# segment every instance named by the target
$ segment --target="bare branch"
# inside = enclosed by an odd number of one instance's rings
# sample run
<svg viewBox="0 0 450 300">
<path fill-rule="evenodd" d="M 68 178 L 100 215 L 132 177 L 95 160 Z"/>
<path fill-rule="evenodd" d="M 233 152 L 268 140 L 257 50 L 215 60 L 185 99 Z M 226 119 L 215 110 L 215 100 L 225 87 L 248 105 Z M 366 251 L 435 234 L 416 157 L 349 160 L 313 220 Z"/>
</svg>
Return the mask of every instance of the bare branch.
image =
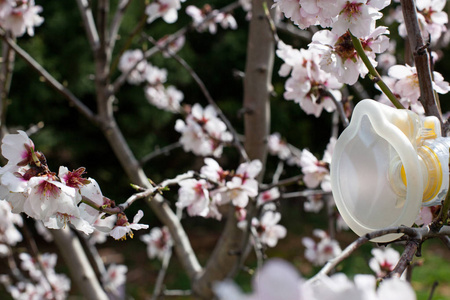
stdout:
<svg viewBox="0 0 450 300">
<path fill-rule="evenodd" d="M 252 0 L 252 18 L 250 22 L 247 50 L 247 57 L 244 82 L 244 109 L 249 113 L 245 113 L 245 140 L 244 145 L 250 159 L 259 159 L 265 165 L 267 153 L 267 141 L 270 125 L 270 95 L 272 91 L 271 80 L 274 56 L 274 42 L 272 32 L 266 17 L 264 8 L 265 0 Z M 234 211 L 230 209 L 225 229 L 209 260 L 202 275 L 194 284 L 193 292 L 207 299 L 212 299 L 211 283 L 217 280 L 222 280 L 226 277 L 231 276 L 239 269 L 246 257 L 246 251 L 250 236 L 250 232 L 243 232 L 236 226 L 237 222 Z M 257 211 L 254 200 L 247 207 L 247 222 L 250 222 Z M 260 182 L 264 172 L 264 166 L 259 178 Z"/>
<path fill-rule="evenodd" d="M 420 100 L 425 110 L 425 114 L 429 116 L 436 116 L 443 125 L 442 113 L 439 102 L 435 95 L 435 94 L 432 84 L 432 74 L 430 64 L 430 56 L 427 47 L 428 47 L 424 42 L 419 25 L 417 17 L 416 5 L 414 0 L 400 0 L 410 47 L 413 53 L 416 68 L 420 87 Z"/>
<path fill-rule="evenodd" d="M 312 196 L 317 195 L 326 195 L 331 194 L 330 192 L 326 192 L 322 190 L 311 190 L 307 189 L 307 190 L 297 192 L 285 193 L 281 195 L 281 199 L 295 198 Z"/>
<path fill-rule="evenodd" d="M 97 51 L 97 50 L 100 45 L 98 33 L 95 24 L 91 8 L 89 4 L 88 0 L 77 0 L 77 2 L 81 15 L 85 29 L 91 48 L 93 52 Z"/>
<path fill-rule="evenodd" d="M 71 105 L 75 106 L 79 112 L 92 122 L 97 125 L 99 124 L 98 120 L 94 113 L 77 98 L 70 90 L 65 87 L 50 74 L 35 60 L 25 51 L 19 46 L 10 38 L 6 36 L 4 32 L 0 34 L 4 41 L 29 65 L 41 76 L 42 76 L 49 85 L 60 94 L 68 100 Z"/>
<path fill-rule="evenodd" d="M 152 159 L 160 155 L 168 155 L 170 151 L 181 147 L 183 145 L 179 142 L 175 142 L 175 143 L 168 145 L 164 147 L 155 149 L 153 152 L 146 155 L 140 160 L 140 164 L 141 166 L 145 164 Z"/>
<path fill-rule="evenodd" d="M 166 250 L 164 254 L 161 267 L 159 271 L 158 275 L 153 292 L 153 294 L 151 300 L 157 300 L 160 296 L 162 292 L 164 280 L 167 271 L 172 255 L 172 245 L 170 244 Z"/>
<path fill-rule="evenodd" d="M 411 240 L 407 242 L 404 252 L 403 252 L 399 261 L 394 269 L 389 275 L 389 277 L 400 277 L 408 266 L 410 265 L 415 254 L 419 246 L 420 242 L 416 240 Z"/>
<path fill-rule="evenodd" d="M 273 187 L 281 186 L 285 186 L 298 183 L 303 177 L 303 175 L 299 175 L 288 178 L 269 184 L 260 184 L 260 189 L 263 190 L 268 190 L 272 188 Z"/>
<path fill-rule="evenodd" d="M 338 101 L 330 91 L 323 86 L 324 87 L 320 87 L 320 91 L 321 95 L 325 97 L 329 97 L 333 102 L 336 108 L 336 110 L 339 114 L 341 121 L 344 127 L 346 127 L 349 125 L 349 121 L 346 115 L 343 105 L 342 101 Z"/>
<path fill-rule="evenodd" d="M 117 6 L 117 8 L 112 21 L 110 28 L 109 43 L 109 47 L 114 50 L 115 42 L 117 41 L 117 37 L 121 22 L 123 18 L 125 12 L 131 2 L 131 0 L 120 0 Z"/>
<path fill-rule="evenodd" d="M 15 53 L 7 43 L 4 40 L 2 43 L 2 58 L 0 74 L 0 139 L 7 131 L 5 122 L 6 120 L 6 113 L 8 105 L 8 98 L 11 82 L 13 71 L 15 59 Z M 5 35 L 11 37 L 9 32 L 6 32 Z"/>
<path fill-rule="evenodd" d="M 75 283 L 85 299 L 94 300 L 108 300 L 108 297 L 102 288 L 89 262 L 77 237 L 72 233 L 68 227 L 64 229 L 54 230 L 50 230 L 59 249 L 69 269 L 72 279 Z"/>
<path fill-rule="evenodd" d="M 296 26 L 295 26 L 290 22 L 278 22 L 277 26 L 276 26 L 278 30 L 288 33 L 305 41 L 310 42 L 312 36 L 311 32 L 307 30 L 303 30 Z"/>
<path fill-rule="evenodd" d="M 431 237 L 435 237 L 444 236 L 450 235 L 450 226 L 444 226 L 437 232 L 431 230 L 429 226 L 426 226 L 418 228 L 413 228 L 405 226 L 398 227 L 393 227 L 380 230 L 372 232 L 360 237 L 344 249 L 340 255 L 335 258 L 331 260 L 322 268 L 320 272 L 310 279 L 309 281 L 313 282 L 321 279 L 321 277 L 326 275 L 332 270 L 341 262 L 352 254 L 356 250 L 361 246 L 367 242 L 378 237 L 384 236 L 390 234 L 399 234 L 401 233 L 405 235 L 409 238 L 416 241 L 422 241 L 427 238 Z"/>
</svg>

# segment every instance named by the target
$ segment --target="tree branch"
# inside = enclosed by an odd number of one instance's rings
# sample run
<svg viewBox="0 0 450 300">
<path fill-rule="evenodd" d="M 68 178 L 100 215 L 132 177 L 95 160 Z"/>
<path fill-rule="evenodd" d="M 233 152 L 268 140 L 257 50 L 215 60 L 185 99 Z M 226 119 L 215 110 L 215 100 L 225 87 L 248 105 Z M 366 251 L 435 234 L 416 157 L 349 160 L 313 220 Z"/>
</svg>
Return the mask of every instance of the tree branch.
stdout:
<svg viewBox="0 0 450 300">
<path fill-rule="evenodd" d="M 252 18 L 250 22 L 249 35 L 247 45 L 247 57 L 244 84 L 244 109 L 249 113 L 245 113 L 245 139 L 244 146 L 250 159 L 259 159 L 265 165 L 267 153 L 267 138 L 269 134 L 270 120 L 270 95 L 272 90 L 271 80 L 275 47 L 272 32 L 264 10 L 265 0 L 252 0 Z M 213 297 L 211 289 L 212 282 L 234 275 L 244 261 L 246 256 L 245 250 L 249 242 L 250 232 L 243 232 L 238 228 L 234 210 L 230 209 L 225 229 L 222 234 L 220 239 L 208 261 L 204 272 L 199 279 L 193 286 L 194 293 L 209 300 Z M 251 222 L 252 217 L 256 214 L 255 202 L 251 201 L 247 207 L 247 222 Z M 264 166 L 259 177 L 260 182 L 264 172 Z"/>
<path fill-rule="evenodd" d="M 442 115 L 438 99 L 436 98 L 432 84 L 432 74 L 430 66 L 430 56 L 428 52 L 427 46 L 424 42 L 418 22 L 416 8 L 414 0 L 400 0 L 409 43 L 413 54 L 418 77 L 420 89 L 420 100 L 425 110 L 425 114 L 429 116 L 436 116 L 443 125 Z"/>
<path fill-rule="evenodd" d="M 131 0 L 120 0 L 117 6 L 117 8 L 110 26 L 109 45 L 110 49 L 114 49 L 115 43 L 117 41 L 117 37 L 120 26 L 125 12 L 131 2 Z"/>
<path fill-rule="evenodd" d="M 390 234 L 397 234 L 401 233 L 407 236 L 407 237 L 416 241 L 422 241 L 427 238 L 433 237 L 446 236 L 450 235 L 450 226 L 444 226 L 438 231 L 432 231 L 430 227 L 426 226 L 418 228 L 413 228 L 405 226 L 398 227 L 393 227 L 380 230 L 372 232 L 360 237 L 349 245 L 342 251 L 340 255 L 329 261 L 315 276 L 307 281 L 314 282 L 321 279 L 321 277 L 326 275 L 332 270 L 341 262 L 352 254 L 356 250 L 361 246 L 367 242 L 378 237 Z"/>
<path fill-rule="evenodd" d="M 19 46 L 10 38 L 6 36 L 4 32 L 1 32 L 0 34 L 3 40 L 29 65 L 41 76 L 42 76 L 49 85 L 60 94 L 69 101 L 69 103 L 75 107 L 79 112 L 89 120 L 98 126 L 99 121 L 93 112 L 78 99 L 70 90 L 65 87 L 50 74 L 35 60 L 25 51 Z"/>
<path fill-rule="evenodd" d="M 95 53 L 100 45 L 98 33 L 95 24 L 91 8 L 89 4 L 88 0 L 77 0 L 77 2 L 79 9 L 83 22 L 88 39 L 89 42 L 91 47 L 91 50 Z"/>
<path fill-rule="evenodd" d="M 94 300 L 108 300 L 108 298 L 101 286 L 89 262 L 77 237 L 71 232 L 69 228 L 63 228 L 65 229 L 54 230 L 50 230 L 59 249 L 60 249 L 60 253 L 63 257 L 70 271 L 72 280 L 73 280 L 85 299 Z"/>
<path fill-rule="evenodd" d="M 420 242 L 414 239 L 407 242 L 404 252 L 403 252 L 399 261 L 392 272 L 387 276 L 389 277 L 400 277 L 408 266 L 410 265 L 417 250 L 420 244 Z"/>
</svg>

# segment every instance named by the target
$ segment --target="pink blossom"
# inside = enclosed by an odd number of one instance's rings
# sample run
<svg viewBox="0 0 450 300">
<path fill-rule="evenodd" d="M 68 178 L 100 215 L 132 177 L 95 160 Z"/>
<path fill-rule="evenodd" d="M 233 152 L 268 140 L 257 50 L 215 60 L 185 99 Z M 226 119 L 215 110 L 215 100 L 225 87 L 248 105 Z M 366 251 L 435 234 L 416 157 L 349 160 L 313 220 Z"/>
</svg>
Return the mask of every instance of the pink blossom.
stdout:
<svg viewBox="0 0 450 300">
<path fill-rule="evenodd" d="M 147 85 L 144 90 L 145 91 L 145 95 L 148 101 L 159 109 L 163 109 L 170 112 L 176 113 L 180 112 L 181 106 L 180 104 L 184 97 L 183 93 L 177 89 L 173 86 L 169 86 L 166 88 L 162 85 L 153 86 Z"/>
<path fill-rule="evenodd" d="M 279 198 L 280 198 L 280 193 L 278 188 L 276 187 L 267 190 L 260 193 L 259 194 L 257 198 L 257 205 L 263 205 L 268 202 L 273 201 Z"/>
<path fill-rule="evenodd" d="M 12 35 L 19 37 L 25 34 L 25 31 L 28 35 L 33 36 L 34 34 L 34 27 L 40 26 L 44 21 L 43 17 L 39 16 L 42 11 L 42 7 L 35 4 L 34 0 L 24 0 L 26 1 L 21 1 L 18 5 L 14 5 L 8 9 L 8 15 L 5 10 L 2 12 L 6 15 L 0 20 L 2 26 L 7 30 L 11 31 Z"/>
<path fill-rule="evenodd" d="M 217 283 L 214 287 L 214 291 L 220 300 L 273 300 L 277 299 L 288 300 L 301 300 L 299 299 L 318 300 L 311 295 L 309 286 L 305 285 L 303 280 L 299 275 L 296 269 L 290 264 L 280 259 L 271 259 L 255 274 L 252 285 L 253 287 L 253 293 L 248 295 L 244 294 L 234 283 L 228 281 Z"/>
<path fill-rule="evenodd" d="M 22 241 L 22 234 L 17 230 L 16 226 L 22 226 L 23 222 L 21 215 L 17 214 L 11 212 L 11 207 L 9 203 L 3 200 L 0 200 L 0 244 L 4 244 L 10 246 L 15 246 L 18 242 Z M 4 251 L 0 251 L 0 254 L 3 255 L 10 254 L 9 247 L 5 247 Z"/>
<path fill-rule="evenodd" d="M 307 212 L 312 212 L 317 213 L 323 208 L 324 204 L 324 202 L 321 194 L 314 194 L 316 195 L 311 195 L 306 198 L 308 200 L 304 202 L 304 210 Z"/>
<path fill-rule="evenodd" d="M 110 265 L 109 265 L 106 271 L 103 275 L 102 281 L 106 291 L 112 294 L 117 296 L 120 295 L 120 290 L 124 285 L 126 281 L 126 274 L 128 270 L 127 266 L 123 265 L 120 265 L 112 264 Z"/>
<path fill-rule="evenodd" d="M 207 30 L 212 34 L 215 34 L 217 31 L 217 22 L 216 18 L 219 13 L 217 10 L 213 10 L 210 5 L 206 4 L 202 9 L 200 9 L 190 4 L 186 9 L 187 14 L 192 17 L 193 21 L 195 27 L 198 32 L 203 32 Z M 219 17 L 219 22 L 222 21 Z M 212 17 L 209 16 L 212 15 Z M 205 19 L 208 18 L 208 20 Z"/>
<path fill-rule="evenodd" d="M 278 133 L 272 133 L 268 138 L 268 146 L 270 154 L 275 155 L 277 155 L 280 159 L 284 160 L 288 159 L 291 154 L 291 152 L 286 142 L 287 141 L 282 140 L 280 134 Z"/>
<path fill-rule="evenodd" d="M 177 12 L 181 7 L 180 0 L 156 0 L 151 3 L 146 7 L 145 12 L 148 16 L 147 23 L 150 23 L 161 16 L 165 22 L 170 24 L 176 22 L 178 18 L 178 14 Z M 185 0 L 181 0 L 182 3 Z"/>
<path fill-rule="evenodd" d="M 374 257 L 370 259 L 369 264 L 370 268 L 376 273 L 377 277 L 383 277 L 387 275 L 394 270 L 394 268 L 400 260 L 400 256 L 399 252 L 389 247 L 383 249 L 379 248 L 373 248 L 371 252 Z"/>
<path fill-rule="evenodd" d="M 347 32 L 340 36 L 328 30 L 322 30 L 315 33 L 312 38 L 312 42 L 309 46 L 311 50 L 318 51 L 321 55 L 320 68 L 324 71 L 329 73 L 336 77 L 339 82 L 352 85 L 356 82 L 359 76 L 364 77 L 368 72 L 368 70 L 354 49 L 350 34 Z M 386 27 L 372 27 L 368 35 L 360 38 L 362 44 L 366 54 L 373 66 L 377 65 L 375 58 L 375 53 L 381 53 L 385 51 L 389 44 L 385 34 L 389 33 Z"/>
<path fill-rule="evenodd" d="M 176 202 L 177 207 L 183 208 L 187 207 L 188 214 L 191 216 L 200 216 L 205 217 L 208 215 L 210 202 L 207 182 L 201 178 L 200 180 L 194 179 L 187 179 L 179 182 L 180 188 L 178 192 L 179 196 L 177 203 Z"/>
<path fill-rule="evenodd" d="M 255 218 L 252 220 L 252 224 L 255 228 L 261 243 L 270 247 L 275 247 L 279 239 L 281 239 L 285 237 L 287 233 L 286 228 L 278 223 L 281 218 L 281 213 L 272 211 L 269 210 L 264 213 L 260 220 Z"/>
<path fill-rule="evenodd" d="M 144 58 L 144 53 L 139 48 L 135 50 L 128 50 L 124 52 L 119 61 L 118 68 L 122 73 L 128 73 L 127 79 L 128 83 L 133 85 L 137 85 L 141 83 L 145 80 L 145 77 L 147 69 L 147 62 Z"/>
<path fill-rule="evenodd" d="M 286 62 L 280 68 L 279 74 L 285 76 L 291 73 L 291 76 L 286 80 L 284 98 L 287 100 L 292 100 L 299 104 L 302 109 L 308 114 L 314 114 L 317 118 L 324 109 L 329 112 L 335 110 L 335 104 L 331 97 L 337 101 L 341 101 L 341 94 L 339 90 L 342 86 L 334 76 L 320 69 L 321 55 L 312 50 L 307 50 L 303 49 L 297 50 L 290 47 L 279 41 L 277 55 Z"/>
<path fill-rule="evenodd" d="M 176 53 L 183 47 L 185 43 L 185 39 L 186 39 L 184 35 L 182 35 L 178 37 L 174 40 L 167 44 L 167 40 L 172 37 L 168 35 L 167 35 L 162 38 L 161 38 L 157 41 L 157 45 L 158 45 L 163 48 L 168 50 L 169 51 L 163 50 L 162 51 L 163 56 L 167 58 L 170 57 L 170 53 Z"/>
<path fill-rule="evenodd" d="M 117 215 L 117 219 L 115 227 L 111 230 L 110 235 L 111 236 L 117 240 L 126 240 L 126 235 L 130 236 L 132 239 L 134 235 L 132 230 L 148 229 L 148 225 L 142 224 L 138 224 L 138 223 L 143 216 L 143 212 L 140 209 L 133 219 L 133 223 L 129 223 L 127 218 L 126 217 L 122 212 Z"/>
<path fill-rule="evenodd" d="M 198 104 L 193 104 L 191 112 L 186 118 L 186 122 L 179 120 L 176 121 L 175 129 L 182 134 L 180 141 L 183 146 L 183 148 L 186 152 L 191 151 L 195 154 L 205 156 L 213 155 L 217 157 L 220 157 L 222 153 L 224 143 L 231 142 L 232 136 L 230 132 L 228 132 L 225 123 L 220 120 L 217 116 L 217 112 L 213 106 L 209 105 L 204 109 Z"/>
<path fill-rule="evenodd" d="M 368 0 L 355 0 L 351 1 L 345 0 L 337 0 L 337 5 L 341 10 L 336 21 L 332 24 L 332 32 L 340 36 L 347 32 L 349 30 L 355 37 L 362 38 L 368 36 L 375 26 L 375 20 L 381 18 L 382 14 L 375 8 L 367 4 Z"/>
<path fill-rule="evenodd" d="M 258 160 L 254 160 L 247 163 L 242 163 L 238 168 L 235 175 L 231 180 L 226 183 L 227 192 L 222 194 L 222 198 L 220 204 L 227 203 L 231 201 L 235 206 L 242 207 L 246 207 L 248 203 L 250 197 L 256 197 L 258 193 L 258 181 L 254 178 L 258 175 L 262 168 L 262 163 Z"/>
<path fill-rule="evenodd" d="M 308 237 L 303 238 L 302 241 L 303 245 L 306 247 L 305 252 L 305 258 L 316 266 L 320 266 L 325 264 L 329 260 L 335 257 L 341 253 L 341 249 L 337 241 L 333 239 L 332 240 L 324 230 L 316 229 L 312 232 L 315 237 L 319 238 L 319 242 L 317 243 L 312 239 Z"/>
<path fill-rule="evenodd" d="M 157 228 L 159 227 L 153 227 L 149 234 L 140 236 L 142 241 L 147 244 L 147 253 L 149 258 L 152 259 L 157 257 L 158 259 L 162 260 L 166 252 L 170 249 L 172 241 L 170 234 L 167 227 Z"/>
<path fill-rule="evenodd" d="M 329 180 L 329 169 L 328 165 L 324 162 L 318 160 L 309 150 L 305 149 L 302 152 L 300 163 L 304 176 L 303 180 L 308 188 L 316 188 L 321 182 Z"/>
<path fill-rule="evenodd" d="M 448 22 L 448 17 L 447 13 L 443 10 L 447 1 L 443 0 L 423 0 L 415 2 L 417 10 L 417 15 L 420 27 L 422 30 L 422 35 L 425 41 L 429 41 L 430 43 L 435 44 L 440 38 L 443 33 L 447 31 L 446 25 Z M 397 15 L 397 20 L 401 23 L 398 29 L 399 33 L 403 38 L 407 36 L 406 28 L 401 11 L 399 11 Z"/>
</svg>

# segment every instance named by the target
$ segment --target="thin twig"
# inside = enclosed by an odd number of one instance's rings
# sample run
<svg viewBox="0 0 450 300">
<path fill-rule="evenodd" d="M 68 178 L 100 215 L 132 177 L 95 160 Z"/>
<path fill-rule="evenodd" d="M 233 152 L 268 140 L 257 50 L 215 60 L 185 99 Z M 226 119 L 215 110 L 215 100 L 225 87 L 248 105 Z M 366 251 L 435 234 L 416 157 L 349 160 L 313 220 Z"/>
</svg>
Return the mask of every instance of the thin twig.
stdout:
<svg viewBox="0 0 450 300">
<path fill-rule="evenodd" d="M 247 153 L 244 148 L 240 141 L 239 137 L 236 131 L 231 123 L 214 100 L 206 87 L 204 83 L 198 75 L 185 60 L 169 49 L 165 49 L 161 47 L 160 50 L 165 51 L 181 65 L 187 71 L 197 84 L 208 102 L 212 106 L 213 106 L 219 117 L 226 125 L 230 131 L 233 136 L 233 143 L 238 150 L 239 150 L 240 154 L 245 161 L 249 161 L 250 160 Z M 158 47 L 157 41 L 155 41 L 152 37 L 145 35 L 148 40 L 156 46 Z"/>
<path fill-rule="evenodd" d="M 169 297 L 177 297 L 190 296 L 192 295 L 192 291 L 190 290 L 164 290 L 163 293 L 164 296 Z"/>
<path fill-rule="evenodd" d="M 153 292 L 153 294 L 151 300 L 157 300 L 160 295 L 161 295 L 163 287 L 163 285 L 165 277 L 172 255 L 172 244 L 170 241 L 170 243 L 164 254 L 161 267 L 159 271 L 158 275 Z"/>
<path fill-rule="evenodd" d="M 114 49 L 115 43 L 117 40 L 118 32 L 124 15 L 126 10 L 131 2 L 131 0 L 120 0 L 118 3 L 117 8 L 111 23 L 110 29 L 109 44 L 110 49 Z"/>
<path fill-rule="evenodd" d="M 253 245 L 255 253 L 257 260 L 257 269 L 261 269 L 263 265 L 264 261 L 264 256 L 265 256 L 264 252 L 264 248 L 258 236 L 258 232 L 257 234 L 256 229 L 254 226 L 251 226 L 251 232 Z"/>
<path fill-rule="evenodd" d="M 328 97 L 332 100 L 335 105 L 336 109 L 339 114 L 341 121 L 344 127 L 346 127 L 349 125 L 349 121 L 346 115 L 342 102 L 337 100 L 334 96 L 327 88 L 323 86 L 323 87 L 320 88 L 320 92 L 322 96 L 327 97 Z"/>
<path fill-rule="evenodd" d="M 85 254 L 78 238 L 73 234 L 69 228 L 63 228 L 65 229 L 50 230 L 59 249 L 68 267 L 71 274 L 71 279 L 77 286 L 79 291 L 85 299 L 106 300 L 109 298 L 108 297 L 102 288 Z"/>
<path fill-rule="evenodd" d="M 277 167 L 272 178 L 272 184 L 277 184 L 279 181 L 282 174 L 284 170 L 284 163 L 281 159 L 278 163 Z"/>
<path fill-rule="evenodd" d="M 439 236 L 439 238 L 450 251 L 450 238 L 447 236 Z"/>
<path fill-rule="evenodd" d="M 41 256 L 38 249 L 36 242 L 32 236 L 31 232 L 30 231 L 26 222 L 25 221 L 22 227 L 22 231 L 29 250 L 31 255 L 41 271 L 43 278 L 46 280 L 50 287 L 51 291 L 52 297 L 55 297 L 55 292 L 56 288 L 55 287 L 49 279 L 47 272 L 47 269 L 42 262 Z"/>
<path fill-rule="evenodd" d="M 154 151 L 146 155 L 140 160 L 140 164 L 141 166 L 145 165 L 148 161 L 152 160 L 152 159 L 161 155 L 167 155 L 170 153 L 169 152 L 182 146 L 183 145 L 179 142 L 175 142 L 175 143 L 165 146 L 164 147 L 155 149 Z"/>
<path fill-rule="evenodd" d="M 274 187 L 291 185 L 292 184 L 297 184 L 303 177 L 302 173 L 301 175 L 299 175 L 288 178 L 275 182 L 268 184 L 260 184 L 260 190 L 265 191 L 263 190 L 268 190 Z"/>
<path fill-rule="evenodd" d="M 334 201 L 331 195 L 327 195 L 325 198 L 326 208 L 327 206 L 328 226 L 328 232 L 329 236 L 331 239 L 335 239 L 336 235 L 336 225 L 335 227 L 336 222 L 336 218 Z"/>
<path fill-rule="evenodd" d="M 351 38 L 353 43 L 353 45 L 359 56 L 369 71 L 370 75 L 373 76 L 375 82 L 396 108 L 403 109 L 405 108 L 399 101 L 382 79 L 378 72 L 373 66 L 365 53 L 362 45 L 360 39 L 356 37 L 350 33 Z"/>
<path fill-rule="evenodd" d="M 434 281 L 432 286 L 430 292 L 428 299 L 428 300 L 432 300 L 434 293 L 439 283 L 437 282 L 439 281 Z"/>
<path fill-rule="evenodd" d="M 124 212 L 128 208 L 136 201 L 140 199 L 151 199 L 158 194 L 159 194 L 169 186 L 177 184 L 182 181 L 188 179 L 194 178 L 196 175 L 192 172 L 187 172 L 187 173 L 179 175 L 172 179 L 168 179 L 157 185 L 150 188 L 144 189 L 140 192 L 134 194 L 128 198 L 125 202 L 118 205 L 114 207 L 109 207 L 95 203 L 94 201 L 84 196 L 82 198 L 82 202 L 99 211 L 109 214 L 116 214 Z"/>
<path fill-rule="evenodd" d="M 312 196 L 317 195 L 324 195 L 331 194 L 330 192 L 326 192 L 322 190 L 311 190 L 307 189 L 307 190 L 297 192 L 285 193 L 281 195 L 281 197 L 282 199 L 295 198 Z"/>
<path fill-rule="evenodd" d="M 428 50 L 428 45 L 425 44 L 423 39 L 418 21 L 415 0 L 401 0 L 401 6 L 408 38 L 411 49 L 413 53 L 420 89 L 420 100 L 425 110 L 425 114 L 429 116 L 436 116 L 443 125 L 442 113 L 439 102 L 434 91 L 432 81 L 432 75 Z"/>
<path fill-rule="evenodd" d="M 278 22 L 276 27 L 277 29 L 290 34 L 303 40 L 306 41 L 310 42 L 312 36 L 311 32 L 307 30 L 302 30 L 298 28 L 300 27 L 295 26 L 290 22 Z"/>
<path fill-rule="evenodd" d="M 353 242 L 342 251 L 340 255 L 331 260 L 313 277 L 309 281 L 313 282 L 319 280 L 323 276 L 328 274 L 332 270 L 341 262 L 352 254 L 356 250 L 361 246 L 369 241 L 378 237 L 384 236 L 390 234 L 403 234 L 417 241 L 421 241 L 425 239 L 430 237 L 443 236 L 450 235 L 450 226 L 444 226 L 437 232 L 431 230 L 429 226 L 426 226 L 418 228 L 413 228 L 405 226 L 400 226 L 396 227 L 387 228 L 375 231 L 362 236 Z"/>
<path fill-rule="evenodd" d="M 147 15 L 144 12 L 138 23 L 132 31 L 127 35 L 128 37 L 123 46 L 112 63 L 111 66 L 111 73 L 113 73 L 117 67 L 121 57 L 126 50 L 131 46 L 133 40 L 138 33 L 141 32 L 146 22 Z M 140 63 L 146 60 L 152 55 L 158 51 L 147 51 L 142 59 L 138 61 L 126 72 L 122 74 L 118 79 L 122 83 L 130 74 Z M 114 93 L 118 92 L 119 84 L 117 87 L 113 84 Z"/>
<path fill-rule="evenodd" d="M 97 50 L 100 45 L 98 33 L 95 24 L 91 8 L 89 4 L 89 1 L 85 0 L 77 0 L 77 2 L 83 22 L 88 39 L 89 43 L 90 43 L 91 49 L 93 52 L 97 51 Z"/>
<path fill-rule="evenodd" d="M 8 106 L 8 97 L 13 73 L 15 58 L 15 53 L 7 43 L 6 41 L 2 41 L 2 58 L 0 84 L 0 138 L 3 138 L 3 135 L 7 133 L 6 124 L 6 114 Z M 5 36 L 11 37 L 10 33 L 6 31 Z"/>
<path fill-rule="evenodd" d="M 43 77 L 48 84 L 55 90 L 68 100 L 71 105 L 75 106 L 79 112 L 89 120 L 98 126 L 99 122 L 96 115 L 74 95 L 70 90 L 65 87 L 50 74 L 35 60 L 25 51 L 19 46 L 10 38 L 6 36 L 4 32 L 0 32 L 0 35 L 22 59 L 36 71 L 39 75 Z"/>
</svg>

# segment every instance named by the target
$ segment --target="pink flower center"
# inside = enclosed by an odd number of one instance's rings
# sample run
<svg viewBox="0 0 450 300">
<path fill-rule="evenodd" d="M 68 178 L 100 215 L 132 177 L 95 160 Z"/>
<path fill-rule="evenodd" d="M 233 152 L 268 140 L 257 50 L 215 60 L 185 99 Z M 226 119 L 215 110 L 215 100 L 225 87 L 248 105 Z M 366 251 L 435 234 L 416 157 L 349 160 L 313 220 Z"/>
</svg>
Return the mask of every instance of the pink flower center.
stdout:
<svg viewBox="0 0 450 300">
<path fill-rule="evenodd" d="M 61 191 L 60 188 L 50 182 L 43 180 L 39 185 L 37 191 L 38 189 L 38 193 L 46 197 L 50 197 L 57 198 L 59 195 Z"/>
<path fill-rule="evenodd" d="M 340 12 L 348 17 L 346 18 L 355 18 L 354 14 L 355 15 L 359 15 L 361 14 L 360 10 L 363 3 L 357 3 L 353 2 L 351 3 L 348 1 L 346 5 L 342 11 Z"/>
</svg>

